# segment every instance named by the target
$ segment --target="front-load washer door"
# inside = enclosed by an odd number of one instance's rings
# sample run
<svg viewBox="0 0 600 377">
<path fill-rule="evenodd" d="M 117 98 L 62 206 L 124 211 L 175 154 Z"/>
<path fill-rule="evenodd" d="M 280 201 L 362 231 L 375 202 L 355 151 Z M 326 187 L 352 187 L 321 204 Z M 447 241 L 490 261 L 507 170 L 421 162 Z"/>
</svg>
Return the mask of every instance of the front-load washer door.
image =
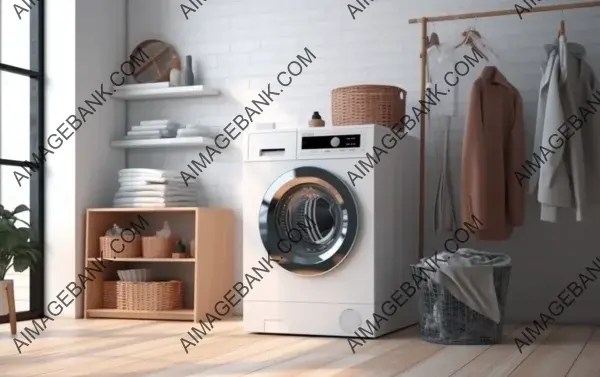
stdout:
<svg viewBox="0 0 600 377">
<path fill-rule="evenodd" d="M 262 241 L 270 257 L 286 270 L 299 275 L 321 275 L 340 265 L 350 252 L 357 236 L 358 221 L 357 204 L 348 187 L 332 173 L 316 167 L 300 167 L 284 173 L 267 189 L 261 204 L 259 214 L 259 228 Z"/>
</svg>

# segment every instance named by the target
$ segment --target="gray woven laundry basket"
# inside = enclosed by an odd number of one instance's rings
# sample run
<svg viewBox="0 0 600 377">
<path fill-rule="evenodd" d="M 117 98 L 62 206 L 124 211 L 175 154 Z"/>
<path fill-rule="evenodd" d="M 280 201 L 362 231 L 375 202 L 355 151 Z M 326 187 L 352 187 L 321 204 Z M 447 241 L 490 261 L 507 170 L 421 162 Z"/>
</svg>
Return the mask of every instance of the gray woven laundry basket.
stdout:
<svg viewBox="0 0 600 377">
<path fill-rule="evenodd" d="M 418 294 L 419 298 L 420 330 L 422 339 L 433 343 L 451 345 L 477 345 L 496 344 L 501 342 L 506 300 L 510 277 L 511 266 L 494 267 L 494 284 L 500 310 L 501 318 L 500 323 L 496 323 L 492 320 L 473 310 L 462 302 L 458 300 L 447 290 L 440 285 L 432 281 L 422 283 Z M 414 274 L 421 276 L 421 272 L 417 269 L 415 265 L 411 265 L 411 269 Z"/>
</svg>

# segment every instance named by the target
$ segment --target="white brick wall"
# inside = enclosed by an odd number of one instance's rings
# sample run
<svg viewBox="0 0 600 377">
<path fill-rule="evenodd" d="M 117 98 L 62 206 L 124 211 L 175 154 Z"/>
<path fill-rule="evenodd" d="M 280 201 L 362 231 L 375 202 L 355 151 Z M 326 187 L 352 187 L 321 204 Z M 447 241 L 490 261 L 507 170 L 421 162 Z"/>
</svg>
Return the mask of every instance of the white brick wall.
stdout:
<svg viewBox="0 0 600 377">
<path fill-rule="evenodd" d="M 256 121 L 275 122 L 282 127 L 305 127 L 313 111 L 318 110 L 330 125 L 330 90 L 338 86 L 366 83 L 398 85 L 408 90 L 409 108 L 418 101 L 420 26 L 407 24 L 409 18 L 450 13 L 513 8 L 515 3 L 508 0 L 489 2 L 424 0 L 420 1 L 376 0 L 353 20 L 343 0 L 218 0 L 211 0 L 186 20 L 179 7 L 180 1 L 156 0 L 129 0 L 128 45 L 130 50 L 143 39 L 158 38 L 174 44 L 183 60 L 185 55 L 193 55 L 201 83 L 222 89 L 223 96 L 216 98 L 140 102 L 131 104 L 128 109 L 129 125 L 145 119 L 170 117 L 183 122 L 199 122 L 223 128 L 269 82 L 306 46 L 318 57 Z M 514 260 L 508 311 L 512 319 L 533 319 L 596 255 L 598 216 L 580 225 L 566 219 L 559 225 L 542 224 L 538 219 L 539 210 L 533 199 L 528 198 L 525 226 L 517 231 L 509 242 L 474 245 L 490 251 L 508 252 Z M 477 20 L 476 26 L 500 56 L 499 66 L 508 78 L 521 92 L 525 102 L 528 154 L 531 150 L 537 92 L 540 78 L 539 62 L 543 55 L 542 44 L 551 42 L 556 36 L 560 12 L 528 15 L 522 22 L 517 16 Z M 227 206 L 241 212 L 240 194 L 241 157 L 238 149 L 231 148 L 199 178 L 208 205 Z M 568 38 L 586 45 L 591 63 L 600 74 L 600 50 L 597 37 L 600 8 L 565 12 Z M 131 166 L 182 169 L 199 151 L 177 151 L 169 149 L 161 152 L 134 152 L 129 159 Z M 600 317 L 599 282 L 560 317 L 564 321 L 597 321 Z M 433 149 L 440 135 L 432 126 L 428 145 L 428 213 L 433 200 L 437 161 Z M 452 167 L 458 192 L 459 164 L 464 119 L 459 115 L 452 124 Z M 437 23 L 431 27 L 438 32 L 442 40 L 454 39 L 475 21 Z M 445 238 L 432 235 L 429 214 L 426 222 L 428 251 L 441 246 Z M 460 100 L 464 102 L 469 88 L 468 79 L 460 91 Z M 545 0 L 544 5 L 557 2 Z"/>
</svg>

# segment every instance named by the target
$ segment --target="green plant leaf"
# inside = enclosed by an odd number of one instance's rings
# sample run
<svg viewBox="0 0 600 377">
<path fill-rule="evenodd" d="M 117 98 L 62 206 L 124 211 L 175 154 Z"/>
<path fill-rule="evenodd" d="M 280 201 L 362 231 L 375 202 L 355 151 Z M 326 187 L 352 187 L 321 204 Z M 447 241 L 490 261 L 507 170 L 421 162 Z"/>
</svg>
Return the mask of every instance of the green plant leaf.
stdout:
<svg viewBox="0 0 600 377">
<path fill-rule="evenodd" d="M 42 255 L 41 254 L 37 249 L 29 247 L 25 247 L 27 248 L 17 249 L 15 250 L 17 254 L 22 255 L 31 259 L 32 263 L 38 262 L 38 258 Z"/>
<path fill-rule="evenodd" d="M 22 272 L 29 268 L 37 267 L 37 263 L 41 258 L 40 246 L 33 239 L 34 235 L 28 223 L 15 216 L 17 214 L 31 210 L 27 206 L 23 205 L 17 206 L 14 211 L 8 211 L 0 204 L 0 281 L 4 278 L 8 269 L 12 266 L 16 272 Z M 14 224 L 17 222 L 21 223 L 21 227 L 17 228 Z"/>
<path fill-rule="evenodd" d="M 20 204 L 22 205 L 19 205 L 13 210 L 11 214 L 14 216 L 15 215 L 22 212 L 30 211 L 30 210 L 26 205 Z"/>
<path fill-rule="evenodd" d="M 31 239 L 32 238 L 32 234 L 31 229 L 23 227 L 17 229 L 18 232 L 25 241 L 27 241 Z"/>
<path fill-rule="evenodd" d="M 0 261 L 0 281 L 4 280 L 6 274 L 8 269 L 9 263 L 10 262 L 4 261 Z"/>
<path fill-rule="evenodd" d="M 27 256 L 21 255 L 17 255 L 14 257 L 13 266 L 15 271 L 18 272 L 22 272 L 29 268 L 32 263 L 31 259 Z"/>
<path fill-rule="evenodd" d="M 9 251 L 10 251 L 21 244 L 21 236 L 16 232 L 12 232 L 4 234 L 1 240 L 3 246 Z"/>
<path fill-rule="evenodd" d="M 0 231 L 2 232 L 6 232 L 11 231 L 14 227 L 14 226 L 10 221 L 10 220 L 4 218 L 0 218 Z"/>
</svg>

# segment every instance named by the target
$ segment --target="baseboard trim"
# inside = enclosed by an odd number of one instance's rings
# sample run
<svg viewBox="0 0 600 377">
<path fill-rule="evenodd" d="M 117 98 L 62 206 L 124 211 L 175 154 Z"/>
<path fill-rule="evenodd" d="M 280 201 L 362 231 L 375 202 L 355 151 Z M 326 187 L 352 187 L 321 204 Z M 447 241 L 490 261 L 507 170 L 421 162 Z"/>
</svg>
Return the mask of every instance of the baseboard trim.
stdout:
<svg viewBox="0 0 600 377">
<path fill-rule="evenodd" d="M 576 299 L 569 307 L 565 307 L 565 309 L 559 316 L 555 316 L 555 323 L 566 324 L 588 324 L 593 325 L 600 324 L 600 300 L 582 299 Z M 526 323 L 535 320 L 540 320 L 540 313 L 551 315 L 548 311 L 548 306 L 551 301 L 532 300 L 527 301 L 513 301 L 507 306 L 505 314 L 505 322 L 510 323 L 522 322 Z"/>
</svg>

